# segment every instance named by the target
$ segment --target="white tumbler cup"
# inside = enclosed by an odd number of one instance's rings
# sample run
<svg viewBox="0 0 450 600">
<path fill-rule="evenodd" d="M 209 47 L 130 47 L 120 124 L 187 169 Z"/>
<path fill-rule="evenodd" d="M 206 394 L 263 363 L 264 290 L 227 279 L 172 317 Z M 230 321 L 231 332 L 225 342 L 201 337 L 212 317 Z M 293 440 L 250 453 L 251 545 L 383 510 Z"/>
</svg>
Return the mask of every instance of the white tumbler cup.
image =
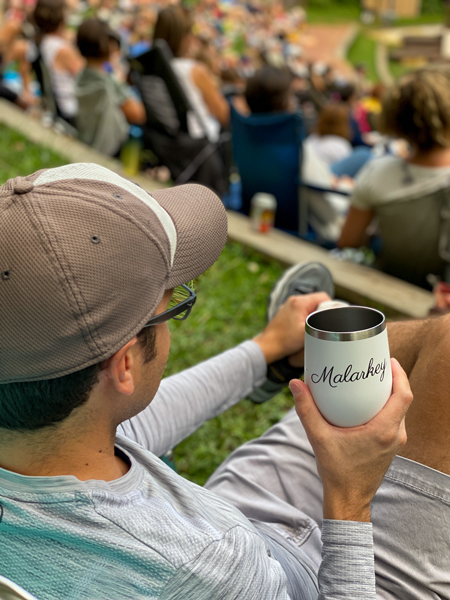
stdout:
<svg viewBox="0 0 450 600">
<path fill-rule="evenodd" d="M 381 311 L 356 305 L 314 312 L 306 318 L 305 353 L 305 381 L 309 388 L 319 410 L 330 423 L 342 427 L 351 427 L 364 424 L 374 417 L 384 406 L 391 394 L 392 386 L 392 376 L 385 318 Z"/>
</svg>

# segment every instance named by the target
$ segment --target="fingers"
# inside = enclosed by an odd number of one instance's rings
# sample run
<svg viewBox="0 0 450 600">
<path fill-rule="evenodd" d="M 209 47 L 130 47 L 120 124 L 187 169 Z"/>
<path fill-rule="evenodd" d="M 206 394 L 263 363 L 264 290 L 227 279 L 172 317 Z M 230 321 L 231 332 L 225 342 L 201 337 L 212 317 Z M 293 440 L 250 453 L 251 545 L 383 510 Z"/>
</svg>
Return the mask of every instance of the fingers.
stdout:
<svg viewBox="0 0 450 600">
<path fill-rule="evenodd" d="M 331 300 L 328 294 L 324 292 L 317 292 L 315 293 L 308 294 L 297 296 L 292 296 L 290 297 L 295 305 L 297 307 L 308 314 L 315 311 L 320 303 Z"/>
<path fill-rule="evenodd" d="M 321 414 L 316 405 L 307 385 L 299 379 L 294 379 L 290 381 L 289 386 L 294 398 L 295 407 L 297 414 L 301 421 L 309 437 L 312 432 L 315 438 L 323 431 L 325 431 L 329 426 L 327 422 Z"/>
<path fill-rule="evenodd" d="M 400 423 L 404 418 L 413 398 L 408 379 L 406 373 L 395 358 L 391 358 L 391 363 L 393 382 L 393 387 L 392 394 L 385 406 L 375 418 L 381 420 L 388 422 Z"/>
</svg>

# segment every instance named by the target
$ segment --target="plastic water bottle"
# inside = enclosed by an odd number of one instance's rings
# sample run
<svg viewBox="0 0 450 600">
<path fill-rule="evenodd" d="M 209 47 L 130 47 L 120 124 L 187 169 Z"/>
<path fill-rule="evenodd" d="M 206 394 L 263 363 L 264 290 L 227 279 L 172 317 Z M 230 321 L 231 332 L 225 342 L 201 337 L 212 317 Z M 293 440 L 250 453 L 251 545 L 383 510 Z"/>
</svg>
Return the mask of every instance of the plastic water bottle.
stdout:
<svg viewBox="0 0 450 600">
<path fill-rule="evenodd" d="M 120 154 L 122 163 L 124 167 L 124 172 L 129 176 L 135 176 L 139 171 L 140 165 L 143 130 L 137 126 L 131 126 L 128 140 L 123 146 Z"/>
<path fill-rule="evenodd" d="M 233 172 L 230 176 L 230 180 L 228 197 L 227 208 L 237 211 L 241 210 L 242 204 L 242 188 L 241 179 L 239 173 Z"/>
</svg>

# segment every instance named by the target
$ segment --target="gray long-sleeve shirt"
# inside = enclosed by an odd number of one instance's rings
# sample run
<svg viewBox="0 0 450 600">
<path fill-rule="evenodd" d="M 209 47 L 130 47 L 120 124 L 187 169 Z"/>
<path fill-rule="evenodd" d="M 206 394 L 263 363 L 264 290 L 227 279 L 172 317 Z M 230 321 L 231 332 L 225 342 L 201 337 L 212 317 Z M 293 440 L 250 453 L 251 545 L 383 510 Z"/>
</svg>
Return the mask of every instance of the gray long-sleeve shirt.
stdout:
<svg viewBox="0 0 450 600">
<path fill-rule="evenodd" d="M 113 600 L 153 598 L 163 600 L 229 600 L 239 598 L 247 600 L 315 599 L 326 600 L 368 600 L 376 598 L 371 524 L 324 520 L 322 562 L 318 575 L 301 563 L 292 565 L 276 535 L 267 536 L 235 508 L 211 492 L 179 477 L 156 457 L 191 433 L 205 420 L 225 410 L 263 380 L 266 367 L 259 346 L 249 341 L 235 349 L 180 374 L 164 380 L 154 401 L 147 409 L 120 427 L 116 448 L 130 464 L 129 472 L 120 479 L 108 482 L 93 480 L 83 482 L 72 476 L 48 477 L 26 477 L 0 469 L 0 502 L 2 517 L 0 524 L 0 573 L 15 581 L 42 600 Z"/>
</svg>

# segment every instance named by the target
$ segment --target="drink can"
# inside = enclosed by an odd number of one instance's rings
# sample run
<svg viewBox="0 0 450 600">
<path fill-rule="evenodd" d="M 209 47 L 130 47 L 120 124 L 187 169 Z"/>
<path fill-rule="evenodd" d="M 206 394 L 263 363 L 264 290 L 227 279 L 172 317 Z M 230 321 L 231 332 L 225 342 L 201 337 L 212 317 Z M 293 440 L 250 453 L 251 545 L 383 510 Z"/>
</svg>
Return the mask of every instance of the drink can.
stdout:
<svg viewBox="0 0 450 600">
<path fill-rule="evenodd" d="M 276 198 L 273 195 L 265 193 L 256 193 L 251 200 L 251 211 L 250 215 L 251 219 L 251 226 L 253 230 L 262 233 L 266 233 L 273 229 L 277 204 Z"/>
</svg>

